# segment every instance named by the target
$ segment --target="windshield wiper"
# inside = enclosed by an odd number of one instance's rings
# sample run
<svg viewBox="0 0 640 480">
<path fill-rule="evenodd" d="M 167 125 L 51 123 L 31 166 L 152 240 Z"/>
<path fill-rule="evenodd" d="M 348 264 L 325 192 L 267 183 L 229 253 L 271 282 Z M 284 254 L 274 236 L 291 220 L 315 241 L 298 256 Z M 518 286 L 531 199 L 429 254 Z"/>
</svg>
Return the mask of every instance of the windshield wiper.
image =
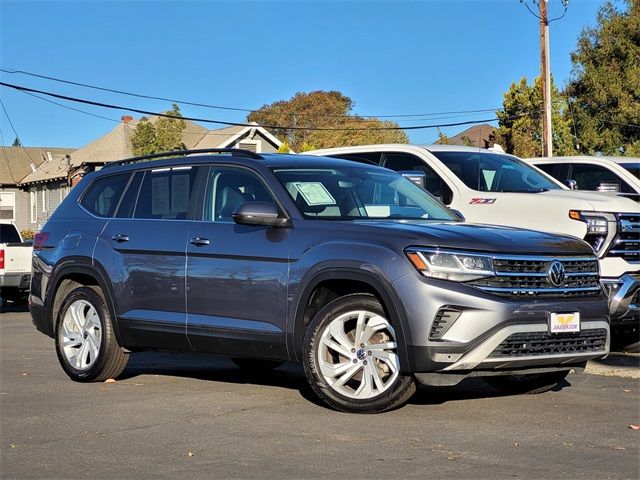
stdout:
<svg viewBox="0 0 640 480">
<path fill-rule="evenodd" d="M 507 189 L 500 190 L 497 192 L 504 193 L 539 193 L 548 191 L 550 190 L 545 188 L 541 188 L 539 189 L 526 189 L 528 190 L 520 189 L 519 190 L 515 189 L 511 190 Z"/>
</svg>

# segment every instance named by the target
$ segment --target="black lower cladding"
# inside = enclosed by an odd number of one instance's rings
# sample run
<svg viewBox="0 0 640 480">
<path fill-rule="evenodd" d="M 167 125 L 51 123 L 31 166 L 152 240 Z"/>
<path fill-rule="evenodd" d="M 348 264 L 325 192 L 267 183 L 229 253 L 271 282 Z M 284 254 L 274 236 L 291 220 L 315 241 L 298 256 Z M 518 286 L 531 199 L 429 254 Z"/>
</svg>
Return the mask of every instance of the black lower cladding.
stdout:
<svg viewBox="0 0 640 480">
<path fill-rule="evenodd" d="M 545 332 L 525 332 L 512 334 L 501 343 L 489 356 L 490 358 L 509 357 L 521 357 L 541 355 L 566 354 L 596 352 L 603 351 L 606 345 L 607 333 L 606 328 L 585 330 L 580 332 L 567 334 L 552 334 Z"/>
</svg>

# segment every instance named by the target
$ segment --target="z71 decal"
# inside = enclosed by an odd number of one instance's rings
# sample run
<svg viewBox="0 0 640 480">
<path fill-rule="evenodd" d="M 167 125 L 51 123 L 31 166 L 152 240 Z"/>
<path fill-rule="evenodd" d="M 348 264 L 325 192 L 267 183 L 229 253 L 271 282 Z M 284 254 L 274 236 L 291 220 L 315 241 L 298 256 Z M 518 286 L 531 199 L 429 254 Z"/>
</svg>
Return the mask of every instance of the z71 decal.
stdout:
<svg viewBox="0 0 640 480">
<path fill-rule="evenodd" d="M 493 204 L 496 202 L 496 198 L 472 198 L 469 204 Z"/>
</svg>

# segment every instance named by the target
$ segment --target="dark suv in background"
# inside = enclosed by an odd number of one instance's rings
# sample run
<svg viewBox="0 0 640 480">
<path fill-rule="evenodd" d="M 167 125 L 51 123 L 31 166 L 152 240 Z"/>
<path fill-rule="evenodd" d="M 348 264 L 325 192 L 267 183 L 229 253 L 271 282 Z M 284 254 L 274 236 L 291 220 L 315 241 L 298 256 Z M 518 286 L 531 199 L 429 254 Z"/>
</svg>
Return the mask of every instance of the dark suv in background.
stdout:
<svg viewBox="0 0 640 480">
<path fill-rule="evenodd" d="M 75 381 L 101 381 L 121 374 L 131 351 L 157 349 L 208 352 L 230 356 L 241 367 L 261 372 L 287 361 L 301 362 L 311 387 L 327 405 L 345 411 L 380 412 L 402 404 L 414 393 L 416 383 L 450 386 L 469 376 L 483 376 L 493 386 L 511 392 L 545 392 L 564 379 L 571 369 L 582 369 L 587 360 L 606 356 L 609 346 L 608 304 L 600 286 L 596 256 L 588 244 L 576 238 L 519 229 L 468 224 L 404 176 L 380 167 L 320 157 L 212 150 L 177 152 L 115 162 L 85 177 L 66 199 L 36 237 L 30 307 L 35 327 L 54 338 L 58 357 L 65 372 Z"/>
</svg>

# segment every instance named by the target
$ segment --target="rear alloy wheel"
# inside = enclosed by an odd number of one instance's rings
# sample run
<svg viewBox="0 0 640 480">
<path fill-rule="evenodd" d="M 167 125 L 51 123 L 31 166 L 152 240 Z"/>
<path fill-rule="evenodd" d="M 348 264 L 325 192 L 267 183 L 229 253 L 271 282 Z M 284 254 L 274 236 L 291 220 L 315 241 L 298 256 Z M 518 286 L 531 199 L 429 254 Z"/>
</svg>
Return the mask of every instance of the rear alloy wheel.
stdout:
<svg viewBox="0 0 640 480">
<path fill-rule="evenodd" d="M 325 306 L 316 316 L 308 329 L 305 341 L 304 367 L 307 378 L 315 393 L 328 405 L 338 410 L 365 413 L 377 413 L 397 407 L 406 402 L 415 392 L 415 382 L 412 376 L 403 374 L 401 370 L 396 334 L 380 303 L 372 296 L 359 294 L 342 297 Z"/>
<path fill-rule="evenodd" d="M 484 378 L 486 382 L 494 388 L 508 394 L 537 394 L 546 392 L 552 389 L 565 379 L 569 373 L 568 369 L 563 371 L 521 375 L 489 376 Z"/>
<path fill-rule="evenodd" d="M 70 378 L 80 382 L 99 381 L 117 377 L 124 369 L 129 357 L 117 343 L 111 323 L 111 318 L 102 296 L 102 292 L 91 287 L 79 287 L 68 294 L 61 306 L 56 327 L 56 350 L 60 364 Z"/>
</svg>

